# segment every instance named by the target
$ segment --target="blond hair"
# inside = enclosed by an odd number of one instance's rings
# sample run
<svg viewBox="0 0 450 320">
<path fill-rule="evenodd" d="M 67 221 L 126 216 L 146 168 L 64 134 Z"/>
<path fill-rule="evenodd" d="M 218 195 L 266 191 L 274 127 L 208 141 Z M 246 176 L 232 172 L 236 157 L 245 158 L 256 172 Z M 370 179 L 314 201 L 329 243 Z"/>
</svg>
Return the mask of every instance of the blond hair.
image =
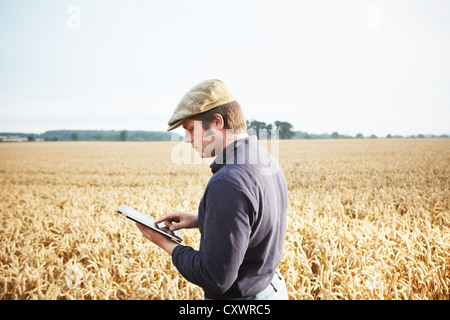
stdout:
<svg viewBox="0 0 450 320">
<path fill-rule="evenodd" d="M 190 119 L 202 121 L 202 125 L 205 130 L 209 129 L 211 123 L 214 119 L 215 114 L 220 114 L 224 121 L 224 125 L 225 129 L 231 129 L 238 133 L 242 133 L 246 131 L 247 127 L 246 121 L 243 114 L 240 104 L 236 101 L 232 101 L 202 113 L 190 117 Z"/>
</svg>

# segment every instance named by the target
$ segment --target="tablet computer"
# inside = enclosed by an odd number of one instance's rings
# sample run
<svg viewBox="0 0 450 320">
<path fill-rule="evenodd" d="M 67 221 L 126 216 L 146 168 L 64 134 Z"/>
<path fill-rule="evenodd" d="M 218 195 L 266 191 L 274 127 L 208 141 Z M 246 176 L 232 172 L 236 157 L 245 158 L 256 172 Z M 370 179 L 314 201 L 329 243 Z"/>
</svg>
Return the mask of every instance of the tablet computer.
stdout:
<svg viewBox="0 0 450 320">
<path fill-rule="evenodd" d="M 159 233 L 164 235 L 173 241 L 180 243 L 182 242 L 182 235 L 180 231 L 170 231 L 168 227 L 162 222 L 159 225 L 155 224 L 155 220 L 148 216 L 132 208 L 125 205 L 121 205 L 117 211 L 119 213 L 125 216 L 129 219 L 141 224 Z"/>
</svg>

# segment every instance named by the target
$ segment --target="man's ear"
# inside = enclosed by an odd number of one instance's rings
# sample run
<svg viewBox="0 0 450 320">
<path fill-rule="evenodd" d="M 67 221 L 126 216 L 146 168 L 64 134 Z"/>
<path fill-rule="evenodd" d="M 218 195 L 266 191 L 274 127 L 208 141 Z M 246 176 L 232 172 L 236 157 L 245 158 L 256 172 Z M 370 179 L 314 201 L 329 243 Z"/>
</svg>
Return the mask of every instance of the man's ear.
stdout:
<svg viewBox="0 0 450 320">
<path fill-rule="evenodd" d="M 218 130 L 220 130 L 224 128 L 224 120 L 221 114 L 215 112 L 213 120 L 211 124 L 211 126 L 217 129 Z"/>
</svg>

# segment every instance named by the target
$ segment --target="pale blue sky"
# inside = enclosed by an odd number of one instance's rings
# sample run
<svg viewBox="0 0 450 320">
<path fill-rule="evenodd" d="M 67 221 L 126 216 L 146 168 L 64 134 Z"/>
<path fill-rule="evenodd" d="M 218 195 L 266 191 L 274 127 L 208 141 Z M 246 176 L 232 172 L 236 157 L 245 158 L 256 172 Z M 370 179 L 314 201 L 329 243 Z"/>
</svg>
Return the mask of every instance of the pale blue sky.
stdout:
<svg viewBox="0 0 450 320">
<path fill-rule="evenodd" d="M 191 87 L 204 79 L 217 78 L 227 83 L 244 109 L 245 118 L 269 122 L 277 120 L 292 122 L 294 129 L 314 133 L 329 132 L 375 134 L 383 136 L 389 133 L 406 135 L 419 133 L 450 134 L 450 1 L 432 0 L 282 1 L 233 1 L 79 0 L 1 0 L 0 5 L 0 131 L 40 132 L 56 129 L 92 129 L 165 130 L 172 112 L 181 97 Z"/>
</svg>

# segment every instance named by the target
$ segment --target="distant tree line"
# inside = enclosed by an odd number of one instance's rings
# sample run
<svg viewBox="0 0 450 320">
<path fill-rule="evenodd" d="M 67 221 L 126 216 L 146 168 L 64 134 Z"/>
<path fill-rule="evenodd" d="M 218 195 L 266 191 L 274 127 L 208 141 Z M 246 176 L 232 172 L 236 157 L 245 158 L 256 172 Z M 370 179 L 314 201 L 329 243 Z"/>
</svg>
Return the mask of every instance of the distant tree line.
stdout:
<svg viewBox="0 0 450 320">
<path fill-rule="evenodd" d="M 282 121 L 274 121 L 276 122 L 265 124 L 267 123 L 255 120 L 247 121 L 247 132 L 250 134 L 255 134 L 258 138 L 262 138 L 259 136 L 264 132 L 267 139 L 271 139 L 272 130 L 277 129 L 279 133 L 279 139 L 292 139 L 295 134 L 293 130 L 293 125 L 288 122 Z"/>
<path fill-rule="evenodd" d="M 181 136 L 176 133 L 165 132 L 161 131 L 131 131 L 123 130 L 119 131 L 113 130 L 52 130 L 40 134 L 20 133 L 16 132 L 12 133 L 0 133 L 0 142 L 5 141 L 12 141 L 7 137 L 25 138 L 29 141 L 130 141 L 169 141 L 174 140 L 178 141 Z M 448 134 L 438 135 L 426 135 L 422 134 L 405 136 L 387 134 L 389 135 L 379 137 L 373 134 L 369 136 L 365 136 L 359 133 L 354 136 L 343 134 L 337 132 L 317 134 L 293 130 L 293 125 L 285 121 L 276 121 L 272 123 L 267 123 L 253 119 L 247 122 L 247 132 L 252 135 L 256 135 L 261 139 L 271 139 L 272 129 L 278 129 L 278 139 L 371 139 L 384 138 L 388 139 L 393 138 L 449 138 Z M 172 134 L 177 135 L 176 139 L 172 139 Z"/>
<path fill-rule="evenodd" d="M 393 135 L 389 134 L 385 136 L 378 136 L 373 134 L 366 136 L 362 135 L 364 134 L 359 133 L 354 136 L 343 134 L 337 133 L 339 132 L 334 132 L 330 134 L 326 133 L 320 134 L 316 134 L 305 132 L 299 131 L 295 131 L 292 139 L 373 139 L 384 138 L 389 139 L 393 138 L 397 139 L 406 138 L 449 138 L 449 135 L 444 134 L 442 135 L 431 135 L 427 134 L 427 135 L 422 134 L 405 136 L 401 135 Z"/>
<path fill-rule="evenodd" d="M 359 133 L 354 136 L 343 134 L 337 132 L 317 134 L 300 131 L 293 131 L 293 125 L 285 121 L 276 121 L 272 123 L 267 123 L 253 119 L 250 121 L 247 120 L 247 132 L 250 134 L 256 134 L 260 139 L 260 134 L 262 131 L 269 140 L 271 137 L 271 129 L 279 129 L 279 139 L 363 139 L 367 138 L 371 139 L 384 138 L 388 139 L 393 138 L 449 138 L 449 135 L 445 134 L 441 135 L 427 135 L 421 134 L 404 136 L 387 134 L 386 136 L 380 137 L 374 134 L 365 137 L 362 133 Z"/>
<path fill-rule="evenodd" d="M 159 131 L 130 131 L 124 130 L 120 131 L 112 130 L 54 130 L 50 131 L 47 131 L 41 134 L 13 133 L 0 133 L 0 136 L 9 136 L 26 137 L 30 141 L 35 141 L 38 139 L 46 141 L 170 141 L 172 138 L 172 133 Z"/>
</svg>

